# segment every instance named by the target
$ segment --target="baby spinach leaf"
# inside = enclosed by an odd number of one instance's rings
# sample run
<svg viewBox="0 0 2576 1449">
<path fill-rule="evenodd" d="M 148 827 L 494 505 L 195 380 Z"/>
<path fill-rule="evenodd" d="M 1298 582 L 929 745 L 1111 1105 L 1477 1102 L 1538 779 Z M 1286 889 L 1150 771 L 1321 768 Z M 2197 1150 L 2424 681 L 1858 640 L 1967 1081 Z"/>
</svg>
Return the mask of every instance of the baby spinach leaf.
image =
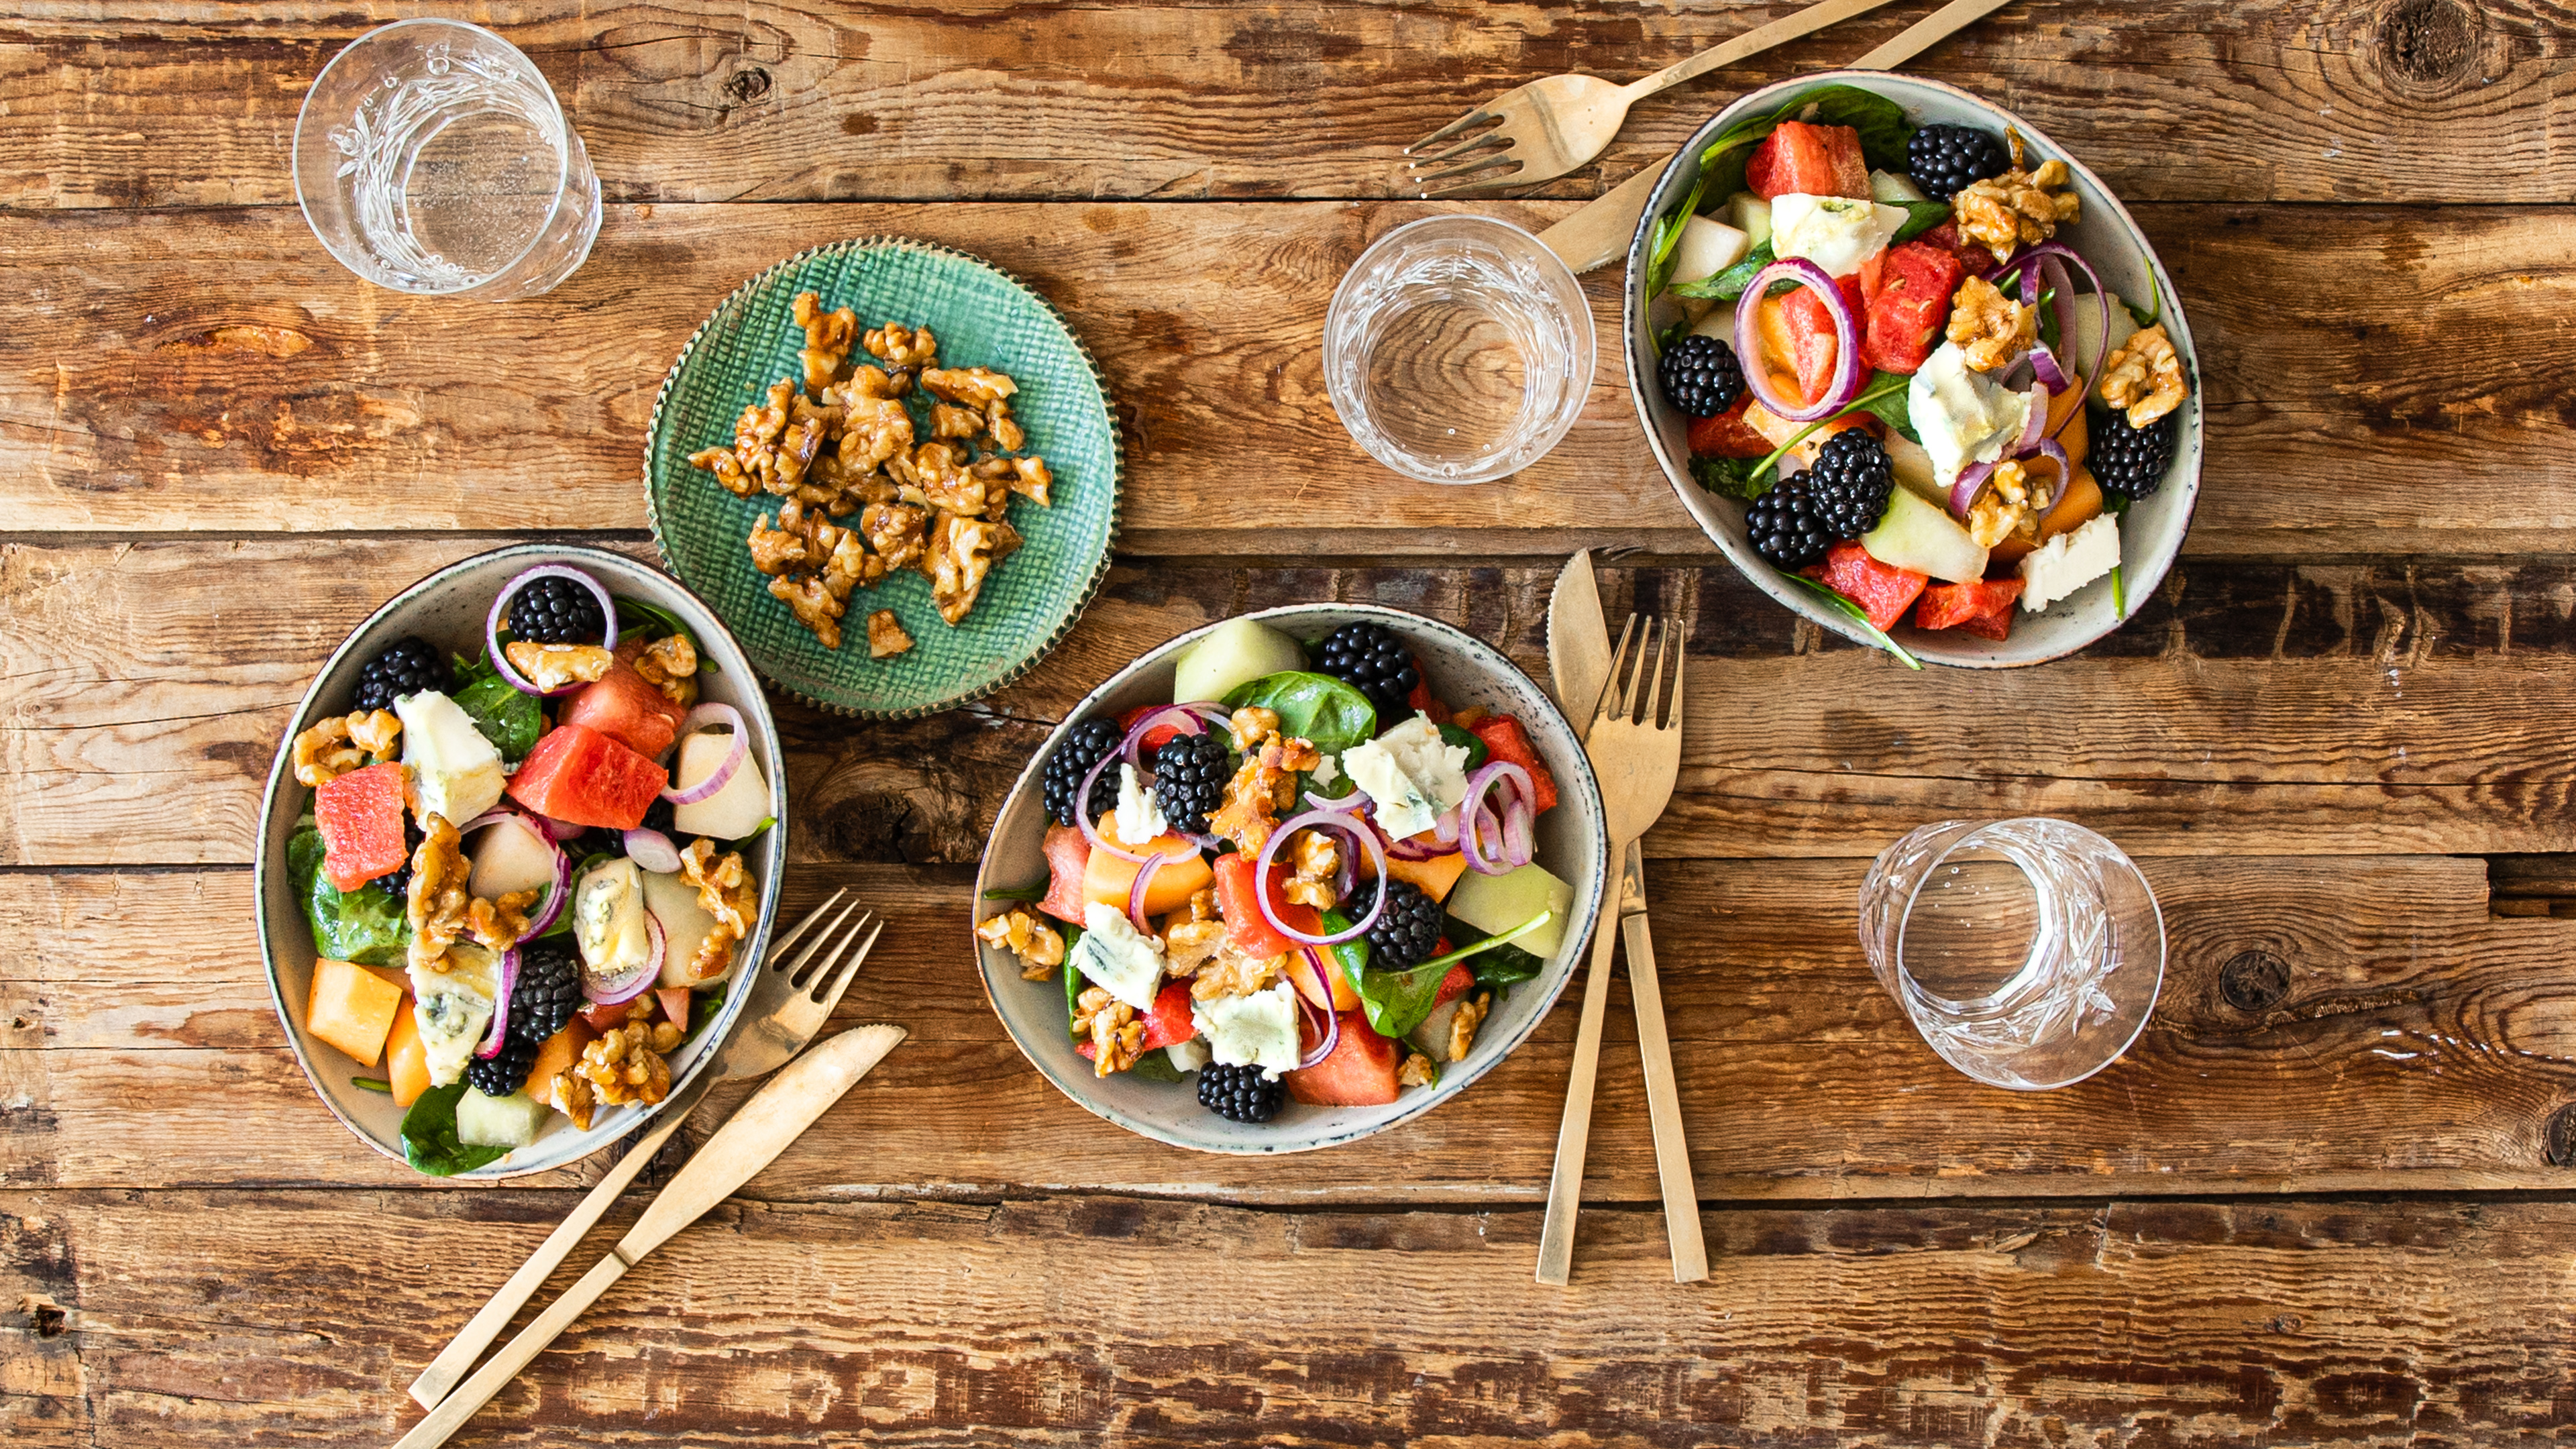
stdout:
<svg viewBox="0 0 2576 1449">
<path fill-rule="evenodd" d="M 1078 1001 L 1087 981 L 1077 964 L 1078 956 L 1074 949 L 1084 935 L 1081 927 L 1066 923 L 1061 926 L 1067 956 L 1062 967 L 1069 1031 L 1078 1041 L 1081 1033 L 1072 1030 L 1072 1021 L 1078 1010 Z"/>
<path fill-rule="evenodd" d="M 984 898 L 1020 902 L 1036 902 L 1045 898 L 1050 886 L 1050 881 L 1042 880 L 1031 885 L 1006 889 L 989 889 L 982 893 Z"/>
<path fill-rule="evenodd" d="M 1183 1075 L 1171 1062 L 1166 1050 L 1158 1048 L 1143 1052 L 1129 1069 L 1129 1074 L 1139 1079 L 1161 1083 L 1178 1083 L 1184 1080 Z"/>
<path fill-rule="evenodd" d="M 467 1084 L 459 1082 L 426 1090 L 412 1105 L 402 1120 L 400 1133 L 408 1163 L 416 1170 L 429 1175 L 444 1177 L 479 1168 L 503 1157 L 508 1148 L 464 1144 L 458 1135 L 456 1111 Z"/>
<path fill-rule="evenodd" d="M 1902 203 L 1909 213 L 1907 221 L 1901 225 L 1891 240 L 1891 244 L 1910 240 L 1938 226 L 1950 218 L 1952 210 L 1948 202 L 1928 201 Z"/>
<path fill-rule="evenodd" d="M 468 663 L 459 657 L 456 670 L 459 685 L 452 699 L 508 763 L 524 759 L 545 731 L 546 723 L 540 702 L 510 685 L 496 670 L 481 662 Z"/>
<path fill-rule="evenodd" d="M 1474 960 L 1471 968 L 1479 988 L 1499 990 L 1519 982 L 1534 979 L 1544 969 L 1545 961 L 1520 947 L 1507 943 L 1492 947 Z M 1455 937 L 1469 934 L 1473 929 L 1452 917 L 1449 923 L 1450 932 Z"/>
<path fill-rule="evenodd" d="M 1488 748 L 1482 739 L 1462 727 L 1447 722 L 1435 726 L 1444 745 L 1467 748 L 1469 753 L 1463 769 L 1471 772 L 1485 763 L 1489 756 Z"/>
<path fill-rule="evenodd" d="M 1911 423 L 1909 396 L 1910 378 L 1880 371 L 1875 373 L 1850 409 L 1864 411 L 1878 417 L 1892 429 L 1909 440 L 1919 443 L 1920 437 Z"/>
<path fill-rule="evenodd" d="M 286 856 L 293 890 L 309 921 L 317 953 L 326 958 L 380 966 L 403 966 L 411 933 L 403 900 L 381 882 L 370 882 L 349 893 L 340 892 L 321 871 L 326 848 L 318 829 L 306 829 L 290 838 Z"/>
<path fill-rule="evenodd" d="M 1372 739 L 1377 732 L 1376 709 L 1355 687 L 1331 676 L 1301 671 L 1284 671 L 1250 681 L 1229 692 L 1221 703 L 1229 711 L 1251 706 L 1270 709 L 1279 716 L 1283 733 L 1310 741 L 1322 754 L 1334 755 Z"/>
<path fill-rule="evenodd" d="M 1771 241 L 1766 238 L 1734 265 L 1709 277 L 1674 286 L 1671 290 L 1674 296 L 1698 299 L 1736 300 L 1740 296 L 1760 270 L 1777 260 Z M 1775 284 L 1775 295 L 1778 286 L 1795 286 L 1791 284 Z"/>
<path fill-rule="evenodd" d="M 1831 85 L 1792 99 L 1776 119 L 1799 119 L 1813 124 L 1848 126 L 1858 132 L 1865 161 L 1870 168 L 1905 174 L 1909 164 L 1907 150 L 1915 130 L 1898 103 L 1865 89 L 1849 85 Z"/>
<path fill-rule="evenodd" d="M 1748 502 L 1767 492 L 1773 481 L 1769 469 L 1761 465 L 1758 460 L 1701 456 L 1691 459 L 1690 467 L 1694 477 L 1703 487 L 1720 496 Z"/>
<path fill-rule="evenodd" d="M 1436 1004 L 1440 986 L 1452 966 L 1502 948 L 1553 918 L 1553 911 L 1543 911 L 1509 930 L 1497 933 L 1401 972 L 1376 971 L 1363 965 L 1354 973 L 1346 960 L 1344 970 L 1361 1000 L 1372 1027 L 1389 1038 L 1402 1038 L 1429 1016 Z M 1329 912 L 1324 916 L 1329 930 L 1347 929 L 1349 921 Z"/>
</svg>

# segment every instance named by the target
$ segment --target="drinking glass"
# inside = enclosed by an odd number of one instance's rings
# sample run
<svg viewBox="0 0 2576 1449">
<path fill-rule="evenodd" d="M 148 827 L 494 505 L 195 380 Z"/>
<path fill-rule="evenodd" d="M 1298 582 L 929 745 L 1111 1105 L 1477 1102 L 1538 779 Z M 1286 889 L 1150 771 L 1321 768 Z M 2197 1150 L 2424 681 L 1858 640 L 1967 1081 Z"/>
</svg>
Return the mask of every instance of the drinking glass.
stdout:
<svg viewBox="0 0 2576 1449">
<path fill-rule="evenodd" d="M 1917 828 L 1875 860 L 1860 892 L 1860 936 L 1873 971 L 1929 1045 L 1950 1064 L 1979 1081 L 2017 1090 L 2043 1090 L 2078 1082 L 2117 1060 L 2142 1030 L 2159 995 L 2166 941 L 2154 894 L 2133 862 L 2111 841 L 2078 825 L 2042 817 L 1997 821 L 1945 821 Z"/>
<path fill-rule="evenodd" d="M 292 164 L 301 208 L 317 237 L 340 263 L 375 284 L 407 293 L 505 300 L 537 295 L 561 283 L 586 259 L 601 224 L 600 190 L 585 149 L 543 76 L 522 52 L 488 29 L 455 20 L 417 19 L 386 25 L 359 37 L 328 63 L 307 93 L 295 130 Z"/>
<path fill-rule="evenodd" d="M 1560 441 L 1583 406 L 1594 372 L 1595 336 L 1591 310 L 1573 273 L 1529 231 L 1493 218 L 1450 214 L 1399 226 L 1365 250 L 1337 288 L 1328 309 L 1323 350 L 1328 395 L 1343 424 L 1367 452 L 1394 471 L 1419 481 L 1463 484 L 1490 481 L 1529 466 Z"/>
</svg>

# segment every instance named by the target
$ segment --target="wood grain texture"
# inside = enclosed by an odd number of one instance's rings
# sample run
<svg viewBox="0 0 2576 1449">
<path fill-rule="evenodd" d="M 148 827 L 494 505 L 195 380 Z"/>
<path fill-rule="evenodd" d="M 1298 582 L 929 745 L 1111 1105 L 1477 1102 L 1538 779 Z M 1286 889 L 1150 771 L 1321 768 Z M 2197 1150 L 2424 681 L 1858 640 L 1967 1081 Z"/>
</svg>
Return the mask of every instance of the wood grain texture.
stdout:
<svg viewBox="0 0 2576 1449">
<path fill-rule="evenodd" d="M 592 262 L 558 293 L 506 307 L 418 301 L 368 287 L 330 262 L 291 209 L 0 215 L 0 242 L 31 303 L 0 339 L 0 504 L 16 527 L 40 530 L 540 530 L 644 527 L 639 465 L 647 419 L 671 358 L 706 314 L 738 281 L 807 246 L 872 232 L 927 236 L 986 256 L 1049 294 L 1104 363 L 1126 428 L 1125 550 L 1158 555 L 1361 556 L 1408 550 L 1427 529 L 1484 553 L 1555 555 L 1585 541 L 1715 557 L 1640 444 L 1619 341 L 1616 272 L 1590 280 L 1601 350 L 1591 404 L 1558 450 L 1514 479 L 1469 490 L 1408 483 L 1378 468 L 1349 440 L 1326 399 L 1317 344 L 1331 287 L 1369 240 L 1428 205 L 1232 204 L 614 207 Z M 2180 284 L 2201 346 L 2210 457 L 2190 548 L 2195 555 L 2562 551 L 2576 525 L 2576 415 L 2556 380 L 2576 366 L 2576 239 L 2566 209 L 2150 207 L 2140 217 Z M 1540 223 L 1568 206 L 1481 207 Z"/>
<path fill-rule="evenodd" d="M 1757 1445 L 1847 1441 L 1966 1446 L 2102 1443 L 2466 1444 L 2543 1434 L 2563 1422 L 2571 1370 L 2563 1261 L 2576 1210 L 2556 1203 L 2106 1201 L 2089 1205 L 1743 1210 L 1711 1216 L 1712 1283 L 1672 1285 L 1652 1214 L 1594 1213 L 1570 1289 L 1530 1283 L 1536 1213 L 1265 1213 L 1218 1206 L 1073 1196 L 986 1204 L 731 1204 L 631 1274 L 455 1442 L 739 1445 L 771 1442 L 1175 1446 L 1217 1443 Z M 12 1342 L 0 1428 L 14 1446 L 383 1443 L 419 1416 L 398 1386 L 479 1293 L 484 1264 L 542 1236 L 556 1194 L 287 1193 L 24 1194 L 0 1194 L 0 1342 Z M 1174 1311 L 1173 1296 L 1220 1283 L 1223 1311 Z M 40 1332 L 28 1302 L 58 1311 Z"/>
<path fill-rule="evenodd" d="M 564 100 L 614 201 L 1379 197 L 1393 192 L 1400 149 L 1487 96 L 1542 74 L 1576 69 L 1631 80 L 1794 8 L 1788 4 L 1437 4 L 1073 5 L 765 5 L 749 13 L 644 3 L 479 5 L 473 14 L 531 52 Z M 2560 202 L 2576 179 L 2576 155 L 2557 127 L 2516 124 L 2560 104 L 2576 29 L 2556 5 L 2439 0 L 2354 7 L 2329 0 L 2166 0 L 2120 7 L 2024 0 L 1934 49 L 1912 68 L 1994 98 L 2068 145 L 2129 200 Z M 287 142 L 308 80 L 349 37 L 415 6 L 117 4 L 114 41 L 101 40 L 97 5 L 47 0 L 16 7 L 0 53 L 0 203 L 28 208 L 292 204 Z M 1672 150 L 1734 94 L 1782 76 L 1841 64 L 1896 34 L 1921 8 L 1869 15 L 1642 105 L 1605 157 L 1542 194 L 1585 197 Z"/>
<path fill-rule="evenodd" d="M 1657 862 L 1650 870 L 1664 992 L 1698 1188 L 1710 1200 L 2568 1187 L 2551 1125 L 2576 1095 L 2576 923 L 2489 919 L 2483 862 L 2439 858 L 2146 860 L 2169 929 L 2168 971 L 2156 1017 L 2123 1061 L 2091 1081 L 2046 1094 L 1978 1088 L 1932 1056 L 1868 973 L 1853 928 L 1861 861 Z M 750 1189 L 764 1200 L 982 1196 L 1058 1190 L 1133 1192 L 1278 1203 L 1537 1203 L 1543 1195 L 1574 1033 L 1571 996 L 1520 1050 L 1456 1100 L 1418 1122 L 1344 1148 L 1274 1160 L 1196 1155 L 1142 1141 L 1065 1101 L 1025 1063 L 983 998 L 967 943 L 969 873 L 961 869 L 803 865 L 790 880 L 789 916 L 843 883 L 891 924 L 841 1009 L 843 1022 L 892 1020 L 912 1039 Z M 99 1188 L 284 1183 L 441 1189 L 359 1145 L 322 1109 L 285 1048 L 260 967 L 244 871 L 0 875 L 0 1098 L 0 1184 Z M 1625 985 L 1612 1000 L 1585 1192 L 1589 1201 L 1652 1203 L 1658 1188 Z M 323 1069 L 357 1071 L 326 1051 Z"/>
<path fill-rule="evenodd" d="M 2045 813 L 2085 820 L 2140 854 L 2490 853 L 2576 850 L 2576 762 L 2526 720 L 2576 709 L 2576 568 L 2557 560 L 2294 564 L 2189 559 L 2126 628 L 2083 657 L 2028 671 L 1918 673 L 1796 621 L 1729 569 L 1606 569 L 1606 607 L 1683 613 L 1693 630 L 1690 714 L 1680 792 L 1647 846 L 1664 857 L 1868 856 L 1929 818 Z M 0 865 L 249 863 L 258 801 L 293 705 L 329 652 L 383 597 L 498 540 L 461 535 L 0 546 L 0 670 L 20 684 L 0 712 L 0 768 L 29 787 L 0 794 Z M 1125 562 L 1063 645 L 1024 680 L 979 706 L 922 722 L 864 728 L 793 705 L 778 706 L 801 859 L 972 863 L 1001 799 L 1051 727 L 1095 684 L 1147 648 L 1212 619 L 1277 604 L 1342 598 L 1410 608 L 1468 628 L 1544 678 L 1543 610 L 1555 568 L 1423 560 L 1414 566 L 1241 567 Z M 2081 730 L 2031 730 L 2028 720 L 2085 720 Z"/>
</svg>

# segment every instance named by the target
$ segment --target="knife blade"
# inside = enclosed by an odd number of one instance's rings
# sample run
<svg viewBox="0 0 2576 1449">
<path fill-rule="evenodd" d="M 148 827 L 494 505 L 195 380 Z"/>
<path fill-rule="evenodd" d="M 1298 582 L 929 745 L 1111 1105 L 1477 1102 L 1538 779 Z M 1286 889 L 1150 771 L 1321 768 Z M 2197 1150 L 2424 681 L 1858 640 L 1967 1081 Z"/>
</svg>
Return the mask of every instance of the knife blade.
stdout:
<svg viewBox="0 0 2576 1449">
<path fill-rule="evenodd" d="M 1540 233 L 1538 239 L 1579 275 L 1606 266 L 1626 256 L 1655 185 L 1680 152 L 1649 164 L 1616 187 Z M 1857 70 L 1894 69 L 1961 28 L 1999 9 L 2010 0 L 1953 0 L 1845 68 Z"/>
<path fill-rule="evenodd" d="M 1547 619 L 1548 652 L 1551 681 L 1559 705 L 1579 738 L 1587 735 L 1609 677 L 1611 646 L 1589 548 L 1576 551 L 1563 567 L 1551 596 Z"/>
</svg>

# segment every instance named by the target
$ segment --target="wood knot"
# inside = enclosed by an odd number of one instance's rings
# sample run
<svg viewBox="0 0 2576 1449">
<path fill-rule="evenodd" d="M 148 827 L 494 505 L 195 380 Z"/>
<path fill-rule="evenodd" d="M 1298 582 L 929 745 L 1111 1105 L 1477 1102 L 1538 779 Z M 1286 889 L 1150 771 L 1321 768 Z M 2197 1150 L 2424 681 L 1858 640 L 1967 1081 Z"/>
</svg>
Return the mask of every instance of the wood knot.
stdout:
<svg viewBox="0 0 2576 1449">
<path fill-rule="evenodd" d="M 2249 1014 L 2264 1012 L 2278 1005 L 2287 995 L 2291 974 L 2290 964 L 2278 955 L 2264 949 L 2252 949 L 2238 953 L 2222 966 L 2219 976 L 2220 992 L 2231 1007 Z"/>
<path fill-rule="evenodd" d="M 763 68 L 751 65 L 737 72 L 727 79 L 722 88 L 730 103 L 738 105 L 748 104 L 762 98 L 772 87 L 771 75 Z"/>
<path fill-rule="evenodd" d="M 2446 85 L 2464 79 L 2475 65 L 2479 19 L 2475 10 L 2460 0 L 2396 0 L 2382 16 L 2379 35 L 2381 60 L 2394 78 L 2420 86 Z"/>
<path fill-rule="evenodd" d="M 39 1295 L 30 1294 L 22 1296 L 21 1309 L 28 1314 L 33 1331 L 39 1338 L 54 1338 L 68 1331 L 68 1312 L 50 1299 Z"/>
<path fill-rule="evenodd" d="M 2554 1111 L 2545 1124 L 2544 1147 L 2546 1160 L 2553 1166 L 2562 1167 L 2576 1166 L 2576 1104 L 2569 1104 Z"/>
</svg>

